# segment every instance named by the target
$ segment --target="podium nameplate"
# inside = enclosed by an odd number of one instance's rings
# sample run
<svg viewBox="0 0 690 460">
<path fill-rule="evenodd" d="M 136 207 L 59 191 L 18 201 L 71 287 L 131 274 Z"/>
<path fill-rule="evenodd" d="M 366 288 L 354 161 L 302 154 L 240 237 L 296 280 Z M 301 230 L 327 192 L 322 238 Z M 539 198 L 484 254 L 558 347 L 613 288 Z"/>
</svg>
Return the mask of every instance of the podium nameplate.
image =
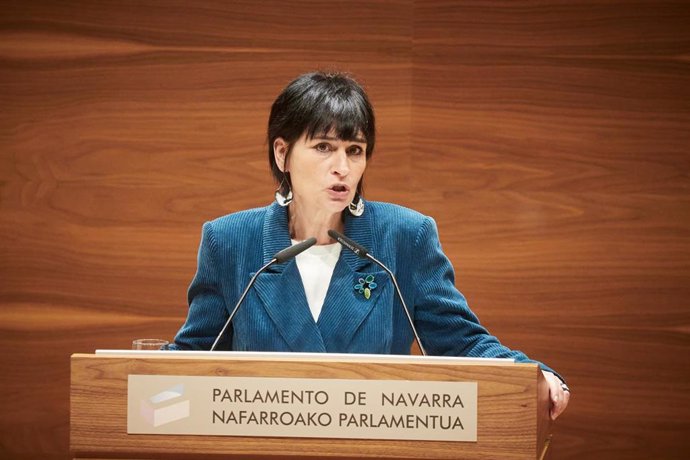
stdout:
<svg viewBox="0 0 690 460">
<path fill-rule="evenodd" d="M 128 389 L 127 434 L 206 435 L 280 437 L 451 441 L 477 442 L 477 382 L 325 379 L 304 378 L 149 375 L 128 375 Z"/>
</svg>

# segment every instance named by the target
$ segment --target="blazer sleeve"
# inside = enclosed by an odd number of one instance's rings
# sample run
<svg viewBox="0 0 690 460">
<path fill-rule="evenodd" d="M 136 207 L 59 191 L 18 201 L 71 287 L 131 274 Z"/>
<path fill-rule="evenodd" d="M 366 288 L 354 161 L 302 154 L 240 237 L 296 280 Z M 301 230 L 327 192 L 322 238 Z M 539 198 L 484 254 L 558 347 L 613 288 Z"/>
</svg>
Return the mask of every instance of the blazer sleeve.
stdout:
<svg viewBox="0 0 690 460">
<path fill-rule="evenodd" d="M 465 298 L 455 287 L 455 274 L 451 263 L 442 250 L 436 225 L 432 218 L 426 217 L 416 236 L 414 244 L 416 267 L 413 277 L 415 289 L 414 306 L 414 319 L 422 341 L 429 354 L 438 355 L 502 358 L 511 358 L 518 362 L 535 362 L 544 370 L 556 373 L 551 368 L 540 362 L 532 360 L 520 351 L 510 349 L 502 344 L 481 325 L 478 318 L 470 309 Z"/>
<path fill-rule="evenodd" d="M 167 349 L 180 350 L 209 350 L 229 316 L 222 293 L 218 257 L 218 246 L 214 234 L 212 223 L 207 222 L 203 225 L 201 242 L 199 249 L 197 271 L 188 290 L 189 311 L 186 321 L 175 337 L 174 343 L 169 345 Z M 229 349 L 232 341 L 232 331 L 230 326 L 218 345 L 218 349 Z"/>
</svg>

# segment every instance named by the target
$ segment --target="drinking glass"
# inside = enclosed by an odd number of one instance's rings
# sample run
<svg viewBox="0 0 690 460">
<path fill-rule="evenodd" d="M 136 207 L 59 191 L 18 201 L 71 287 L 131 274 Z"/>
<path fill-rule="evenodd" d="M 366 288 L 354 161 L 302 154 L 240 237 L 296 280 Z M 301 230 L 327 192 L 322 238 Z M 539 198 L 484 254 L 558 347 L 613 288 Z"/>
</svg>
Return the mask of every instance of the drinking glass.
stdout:
<svg viewBox="0 0 690 460">
<path fill-rule="evenodd" d="M 132 342 L 132 350 L 160 350 L 162 346 L 166 346 L 169 342 L 167 340 L 159 339 L 137 339 Z"/>
</svg>

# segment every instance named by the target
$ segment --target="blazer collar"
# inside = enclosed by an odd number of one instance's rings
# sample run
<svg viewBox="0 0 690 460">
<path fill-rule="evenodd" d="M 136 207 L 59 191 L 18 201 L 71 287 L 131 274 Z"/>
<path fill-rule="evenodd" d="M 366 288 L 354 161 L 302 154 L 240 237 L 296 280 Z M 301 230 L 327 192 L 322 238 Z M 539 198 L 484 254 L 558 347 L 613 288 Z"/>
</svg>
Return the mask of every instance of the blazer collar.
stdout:
<svg viewBox="0 0 690 460">
<path fill-rule="evenodd" d="M 365 212 L 359 217 L 355 217 L 345 210 L 344 215 L 344 234 L 368 250 L 371 250 L 373 245 L 373 236 L 372 232 L 373 226 L 373 218 L 371 206 L 367 208 L 365 200 Z M 343 248 L 343 258 L 348 265 L 353 271 L 358 272 L 375 269 L 379 269 L 376 265 L 368 259 L 359 257 L 347 248 Z"/>
<path fill-rule="evenodd" d="M 263 256 L 263 264 L 268 263 L 277 252 L 292 245 L 289 233 L 287 207 L 282 207 L 274 202 L 268 206 L 266 216 L 264 221 L 262 238 Z M 268 270 L 272 272 L 282 272 L 287 264 L 275 264 Z"/>
<path fill-rule="evenodd" d="M 276 253 L 292 244 L 289 233 L 288 222 L 288 208 L 279 206 L 275 201 L 267 209 L 266 217 L 264 222 L 262 238 L 263 242 L 263 264 L 268 263 Z M 344 234 L 370 251 L 373 242 L 372 227 L 373 218 L 371 209 L 367 209 L 365 200 L 365 213 L 359 217 L 355 217 L 344 210 Z M 376 266 L 368 259 L 361 258 L 346 248 L 342 248 L 341 257 L 353 271 L 371 270 Z M 273 272 L 282 272 L 288 264 L 275 264 L 269 270 Z"/>
</svg>

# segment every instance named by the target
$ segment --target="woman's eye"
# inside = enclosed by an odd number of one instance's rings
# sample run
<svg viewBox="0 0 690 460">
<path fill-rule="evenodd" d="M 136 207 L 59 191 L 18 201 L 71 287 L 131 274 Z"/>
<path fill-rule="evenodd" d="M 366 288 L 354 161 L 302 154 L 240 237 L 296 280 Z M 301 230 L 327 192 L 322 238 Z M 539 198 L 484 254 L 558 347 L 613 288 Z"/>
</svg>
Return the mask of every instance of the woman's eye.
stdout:
<svg viewBox="0 0 690 460">
<path fill-rule="evenodd" d="M 348 154 L 353 155 L 360 155 L 363 153 L 363 149 L 361 147 L 357 146 L 350 146 L 352 147 L 348 148 Z"/>
<path fill-rule="evenodd" d="M 320 152 L 329 152 L 331 149 L 330 145 L 326 143 L 320 143 L 315 146 L 315 149 Z"/>
</svg>

